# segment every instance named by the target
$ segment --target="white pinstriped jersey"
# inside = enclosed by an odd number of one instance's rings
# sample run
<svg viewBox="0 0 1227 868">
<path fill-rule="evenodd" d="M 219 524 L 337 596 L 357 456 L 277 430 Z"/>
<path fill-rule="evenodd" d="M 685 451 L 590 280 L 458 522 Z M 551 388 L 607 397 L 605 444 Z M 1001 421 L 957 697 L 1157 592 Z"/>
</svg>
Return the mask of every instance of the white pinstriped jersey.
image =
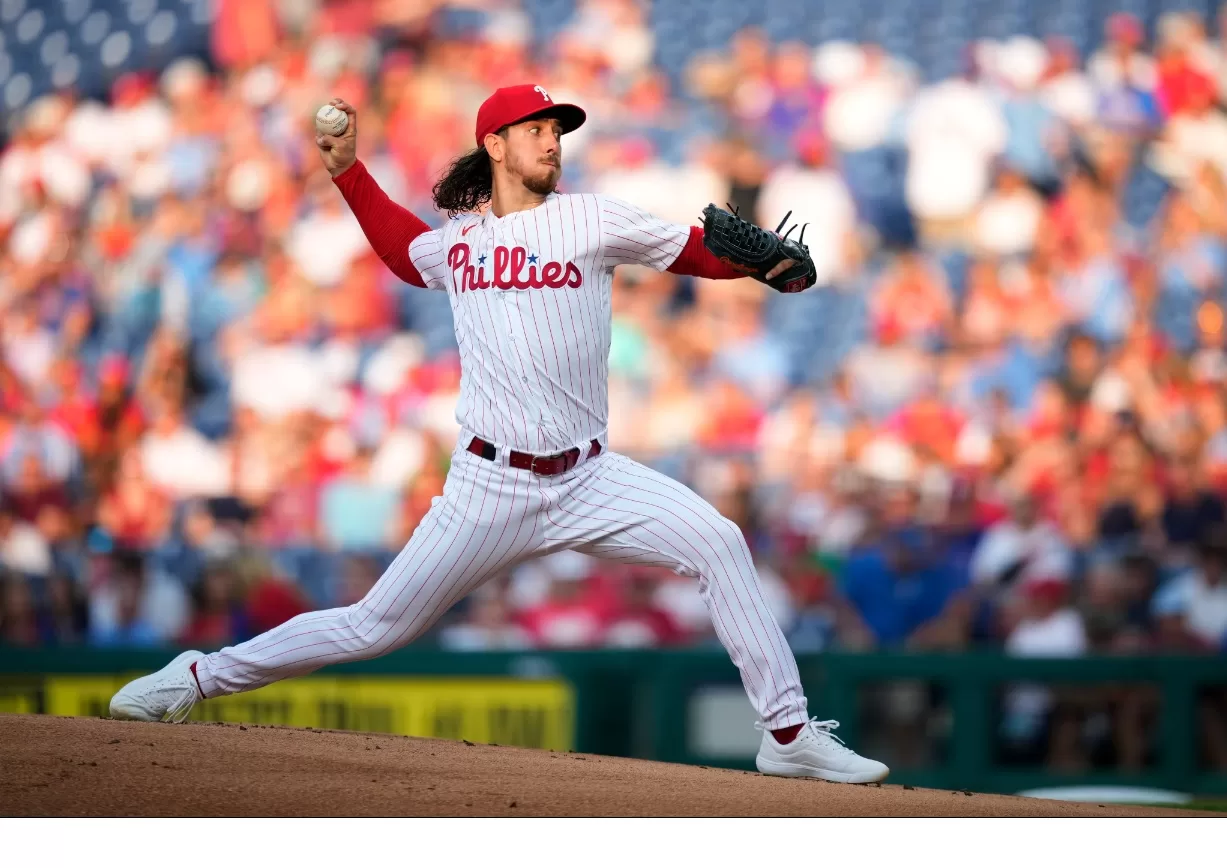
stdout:
<svg viewBox="0 0 1227 868">
<path fill-rule="evenodd" d="M 498 445 L 538 454 L 554 454 L 605 435 L 608 417 L 608 363 L 611 335 L 611 292 L 614 266 L 636 263 L 664 271 L 677 259 L 687 242 L 691 228 L 658 219 L 621 200 L 599 195 L 554 193 L 536 208 L 497 217 L 492 213 L 462 216 L 413 240 L 408 253 L 428 288 L 449 292 L 463 371 L 456 419 L 461 426 Z"/>
<path fill-rule="evenodd" d="M 238 693 L 317 670 L 324 665 L 375 658 L 414 641 L 460 598 L 531 558 L 567 549 L 620 563 L 666 568 L 697 579 L 697 590 L 764 726 L 772 730 L 802 725 L 810 719 L 796 661 L 766 599 L 741 529 L 683 484 L 606 448 L 591 457 L 585 449 L 572 469 L 548 477 L 470 453 L 462 437 L 453 450 L 446 483 L 398 557 L 364 598 L 352 605 L 299 615 L 260 636 L 199 658 L 193 670 L 203 698 Z M 413 240 L 408 253 L 427 286 L 449 292 L 462 359 L 462 388 L 456 416 L 462 427 L 502 447 L 549 455 L 603 436 L 607 422 L 607 362 L 610 344 L 612 273 L 617 264 L 641 263 L 665 271 L 685 248 L 690 228 L 660 221 L 618 200 L 592 195 L 552 195 L 539 207 L 501 217 L 468 215 Z"/>
</svg>

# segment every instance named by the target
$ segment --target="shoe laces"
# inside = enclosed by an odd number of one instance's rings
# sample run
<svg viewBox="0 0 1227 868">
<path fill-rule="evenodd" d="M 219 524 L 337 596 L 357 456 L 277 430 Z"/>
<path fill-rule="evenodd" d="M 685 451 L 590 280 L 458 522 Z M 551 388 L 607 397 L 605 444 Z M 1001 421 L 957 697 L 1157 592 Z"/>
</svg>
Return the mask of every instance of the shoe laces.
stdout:
<svg viewBox="0 0 1227 868">
<path fill-rule="evenodd" d="M 839 722 L 835 720 L 831 720 L 819 721 L 817 717 L 809 719 L 807 727 L 814 731 L 817 735 L 824 736 L 831 741 L 833 746 L 837 751 L 845 753 L 854 753 L 851 749 L 847 747 L 840 737 L 834 734 L 834 730 L 840 726 Z"/>
<path fill-rule="evenodd" d="M 180 694 L 167 710 L 164 716 L 164 721 L 172 723 L 179 723 L 186 720 L 197 701 L 197 692 L 194 686 L 185 683 L 182 688 Z"/>
<path fill-rule="evenodd" d="M 840 737 L 834 734 L 834 730 L 841 726 L 837 720 L 820 720 L 816 717 L 811 717 L 804 727 L 813 731 L 818 735 L 829 739 L 833 748 L 840 752 L 847 753 L 854 753 L 851 749 L 847 747 Z M 760 722 L 756 722 L 754 725 L 757 730 L 767 732 L 769 727 Z"/>
</svg>

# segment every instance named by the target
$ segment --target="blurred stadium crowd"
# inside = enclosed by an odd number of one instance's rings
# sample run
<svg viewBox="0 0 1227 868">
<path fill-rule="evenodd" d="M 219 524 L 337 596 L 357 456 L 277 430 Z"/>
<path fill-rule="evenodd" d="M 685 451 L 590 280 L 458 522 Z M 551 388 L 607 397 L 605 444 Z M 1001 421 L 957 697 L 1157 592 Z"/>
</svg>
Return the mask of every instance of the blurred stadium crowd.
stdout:
<svg viewBox="0 0 1227 868">
<path fill-rule="evenodd" d="M 709 202 L 730 202 L 773 227 L 790 208 L 807 231 L 822 285 L 800 296 L 778 296 L 751 282 L 709 283 L 624 266 L 616 276 L 610 446 L 687 481 L 744 529 L 794 650 L 997 647 L 1019 655 L 1227 651 L 1227 364 L 1224 329 L 1227 234 L 1227 19 L 1207 4 L 954 2 L 739 4 L 677 0 L 215 0 L 1 0 L 0 84 L 7 140 L 0 158 L 0 562 L 0 643 L 217 646 L 257 633 L 304 609 L 353 602 L 368 590 L 441 489 L 454 439 L 458 366 L 446 297 L 400 285 L 375 258 L 315 155 L 310 120 L 322 101 L 341 95 L 360 109 L 360 155 L 393 198 L 437 225 L 428 192 L 443 166 L 467 148 L 475 107 L 497 85 L 534 80 L 589 109 L 590 124 L 565 140 L 564 189 L 604 191 L 686 224 Z M 665 645 L 715 641 L 693 581 L 562 554 L 519 568 L 451 611 L 432 639 L 454 649 Z"/>
</svg>

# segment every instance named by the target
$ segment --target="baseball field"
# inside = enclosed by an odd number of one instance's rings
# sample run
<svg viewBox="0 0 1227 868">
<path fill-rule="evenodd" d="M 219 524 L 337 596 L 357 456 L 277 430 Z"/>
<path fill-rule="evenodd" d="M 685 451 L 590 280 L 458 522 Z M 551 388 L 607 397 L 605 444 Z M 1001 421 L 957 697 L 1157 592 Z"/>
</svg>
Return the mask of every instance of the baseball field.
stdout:
<svg viewBox="0 0 1227 868">
<path fill-rule="evenodd" d="M 856 786 L 771 778 L 753 773 L 618 758 L 375 734 L 220 724 L 166 725 L 32 715 L 0 715 L 0 816 L 269 816 L 405 815 L 434 816 L 1190 816 L 1190 811 L 1075 803 L 893 786 Z"/>
</svg>

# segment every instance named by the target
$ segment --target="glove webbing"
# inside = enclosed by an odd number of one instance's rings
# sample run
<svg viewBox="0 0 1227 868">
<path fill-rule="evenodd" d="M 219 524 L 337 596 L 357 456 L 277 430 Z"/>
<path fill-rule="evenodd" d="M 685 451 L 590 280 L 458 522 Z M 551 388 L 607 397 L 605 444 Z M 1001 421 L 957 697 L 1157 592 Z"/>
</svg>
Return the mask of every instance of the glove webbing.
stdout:
<svg viewBox="0 0 1227 868">
<path fill-rule="evenodd" d="M 749 261 L 761 260 L 775 244 L 766 230 L 754 224 L 739 218 L 739 209 L 733 207 L 730 203 L 726 203 L 729 210 L 739 220 L 726 222 L 722 227 L 721 240 L 739 256 Z M 778 236 L 791 215 L 791 209 L 779 223 L 774 233 Z M 804 234 L 808 224 L 804 224 L 799 235 L 798 243 L 803 245 Z M 786 239 L 796 227 L 795 223 L 782 237 Z"/>
</svg>

